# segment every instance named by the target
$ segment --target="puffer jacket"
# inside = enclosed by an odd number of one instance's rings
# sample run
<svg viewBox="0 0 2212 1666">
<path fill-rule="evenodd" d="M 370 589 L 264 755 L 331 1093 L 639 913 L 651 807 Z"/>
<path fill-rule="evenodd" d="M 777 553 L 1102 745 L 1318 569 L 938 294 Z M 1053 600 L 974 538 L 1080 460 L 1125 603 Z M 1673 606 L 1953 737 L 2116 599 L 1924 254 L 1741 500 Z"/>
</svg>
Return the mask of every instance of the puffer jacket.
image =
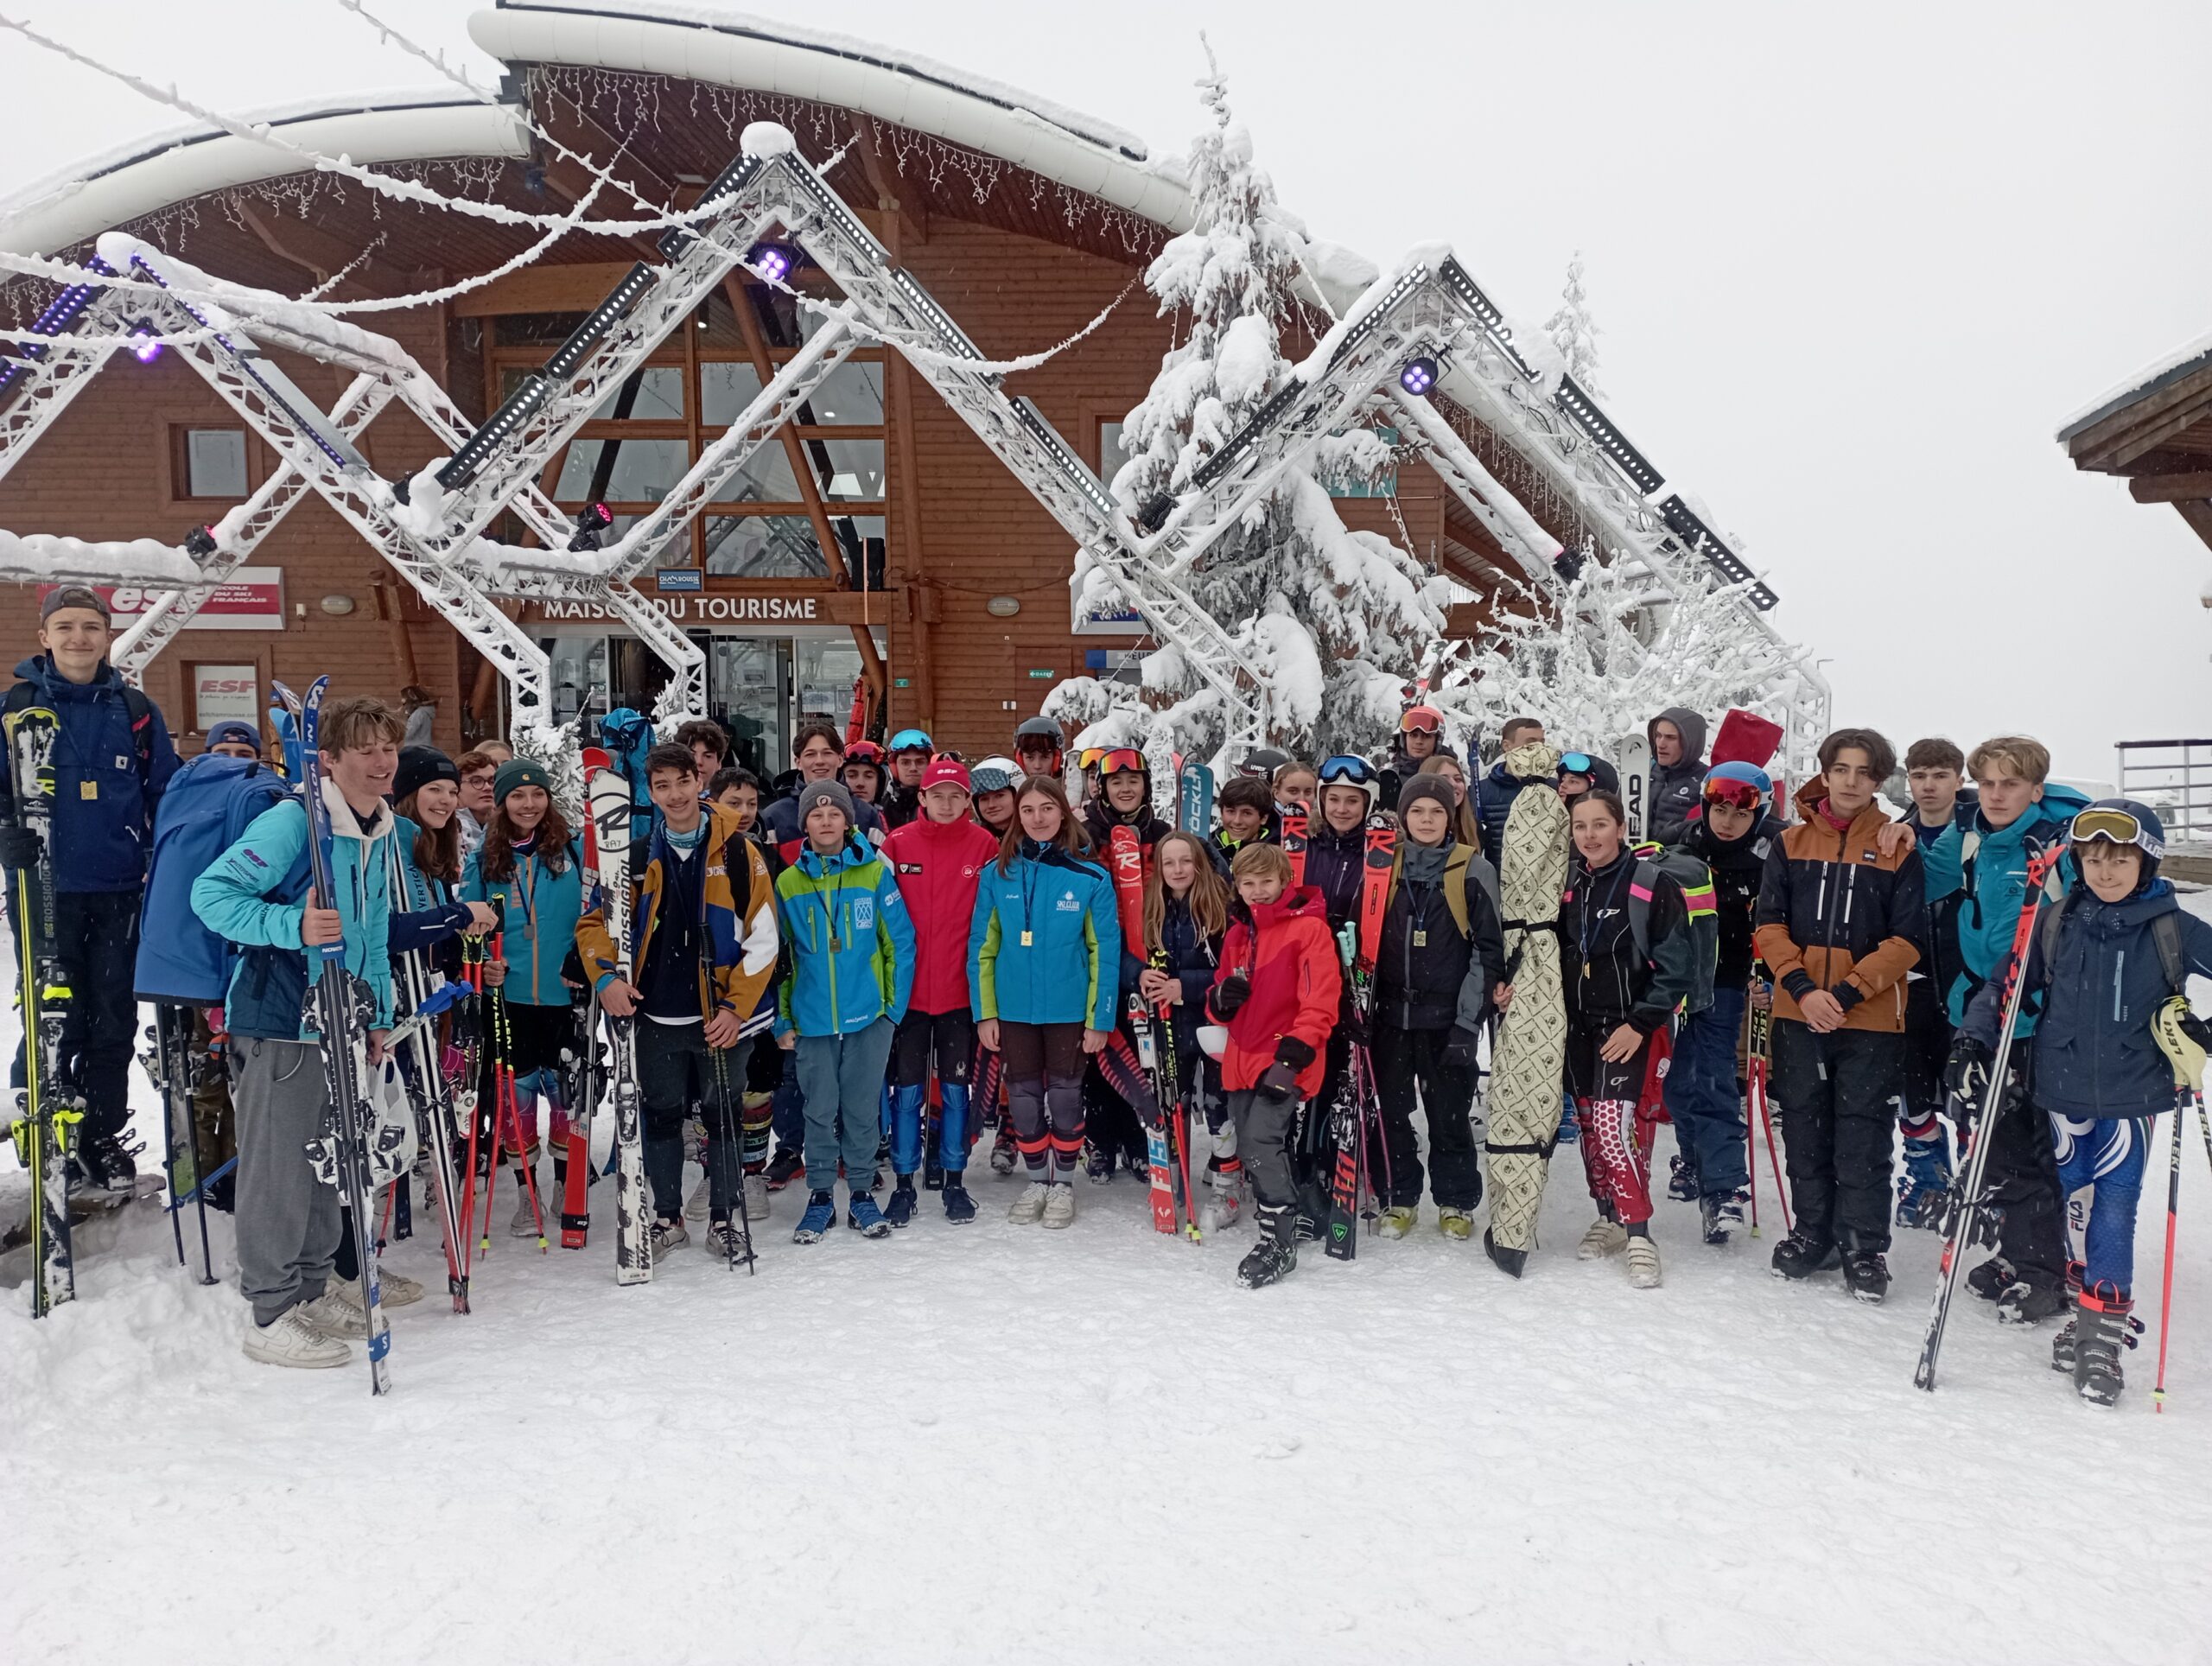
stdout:
<svg viewBox="0 0 2212 1666">
<path fill-rule="evenodd" d="M 763 806 L 757 821 L 785 865 L 795 862 L 805 843 L 804 830 L 800 824 L 796 795 L 799 783 L 795 781 L 789 796 L 780 797 Z M 872 847 L 879 847 L 890 830 L 877 806 L 855 797 L 855 829 Z"/>
<path fill-rule="evenodd" d="M 1391 894 L 1385 911 L 1377 950 L 1373 1012 L 1376 1021 L 1401 1029 L 1478 1028 L 1490 1007 L 1492 989 L 1504 976 L 1506 960 L 1495 876 L 1481 856 L 1468 846 L 1424 847 L 1401 841 L 1394 863 Z M 1445 890 L 1459 887 L 1469 925 L 1463 936 Z"/>
<path fill-rule="evenodd" d="M 1578 852 L 1573 858 L 1560 915 L 1562 950 L 1561 980 L 1569 1016 L 1586 1025 L 1629 1023 L 1647 1035 L 1668 1024 L 1688 995 L 1693 982 L 1693 945 L 1682 892 L 1675 881 L 1654 865 L 1639 863 L 1634 850 L 1624 848 L 1611 864 L 1592 872 Z M 1650 880 L 1648 956 L 1638 953 L 1629 910 L 1630 887 L 1641 878 Z"/>
<path fill-rule="evenodd" d="M 968 1007 L 967 952 L 976 892 L 984 868 L 996 858 L 1000 842 L 976 823 L 964 819 L 948 823 L 932 822 L 925 815 L 893 830 L 880 852 L 892 867 L 917 940 L 916 962 L 909 1004 L 913 1011 L 935 1014 L 961 1011 Z"/>
<path fill-rule="evenodd" d="M 1771 814 L 1763 815 L 1748 833 L 1733 842 L 1719 839 L 1702 818 L 1690 825 L 1679 848 L 1707 865 L 1713 877 L 1718 929 L 1718 949 L 1714 988 L 1741 989 L 1747 987 L 1757 956 L 1753 938 L 1756 910 L 1766 863 L 1784 829 Z"/>
<path fill-rule="evenodd" d="M 1108 848 L 1113 828 L 1128 824 L 1135 830 L 1141 849 L 1149 862 L 1151 849 L 1160 837 L 1174 830 L 1173 824 L 1159 817 L 1147 802 L 1134 816 L 1122 814 L 1107 803 L 1102 792 L 1094 795 L 1082 808 L 1081 817 L 1094 855 L 1103 858 Z"/>
<path fill-rule="evenodd" d="M 413 849 L 421 828 L 407 817 L 395 815 L 393 830 L 386 845 L 391 872 L 391 916 L 388 931 L 391 953 L 396 957 L 420 950 L 426 951 L 428 965 L 449 978 L 458 974 L 460 962 L 459 933 L 469 924 L 469 912 L 454 888 L 424 874 L 414 861 Z"/>
<path fill-rule="evenodd" d="M 1878 852 L 1876 836 L 1888 824 L 1878 802 L 1872 802 L 1840 832 L 1821 813 L 1827 789 L 1816 775 L 1795 795 L 1802 820 L 1785 829 L 1769 851 L 1755 919 L 1754 945 L 1776 981 L 1775 1016 L 1802 1022 L 1800 999 L 1819 989 L 1833 993 L 1845 1008 L 1845 1028 L 1895 1033 L 1905 1028 L 1906 975 L 1918 962 L 1926 915 L 1919 851 L 1912 844 L 1891 857 Z"/>
<path fill-rule="evenodd" d="M 1306 881 L 1322 893 L 1332 927 L 1338 927 L 1357 916 L 1364 880 L 1366 830 L 1363 823 L 1344 833 L 1338 833 L 1318 816 L 1309 831 L 1306 870 Z"/>
<path fill-rule="evenodd" d="M 461 889 L 461 898 L 505 907 L 499 952 L 509 969 L 500 993 L 512 1004 L 546 1007 L 569 1007 L 576 998 L 562 976 L 570 951 L 578 943 L 578 927 L 585 906 L 579 852 L 573 841 L 563 848 L 558 871 L 532 847 L 514 849 L 512 873 L 506 879 L 491 881 L 483 874 L 483 847 L 466 858 Z"/>
<path fill-rule="evenodd" d="M 1646 741 L 1653 746 L 1649 836 L 1663 844 L 1678 844 L 1701 808 L 1702 785 L 1709 766 L 1703 761 L 1707 725 L 1700 715 L 1683 708 L 1669 708 L 1647 723 Z M 1670 766 L 1658 764 L 1652 734 L 1659 720 L 1673 723 L 1682 739 L 1682 760 Z"/>
<path fill-rule="evenodd" d="M 1495 866 L 1500 863 L 1506 819 L 1519 784 L 1501 758 L 1478 780 L 1476 811 L 1483 841 L 1483 853 Z"/>
<path fill-rule="evenodd" d="M 1303 1046 L 1306 1061 L 1297 1072 L 1298 1093 L 1309 1100 L 1319 1091 L 1325 1074 L 1326 1040 L 1338 1022 L 1342 980 L 1324 902 L 1316 888 L 1307 886 L 1287 891 L 1274 903 L 1251 907 L 1235 905 L 1216 983 L 1238 974 L 1249 981 L 1249 995 L 1226 1023 L 1230 1040 L 1221 1061 L 1223 1085 L 1230 1092 L 1251 1090 L 1279 1057 L 1279 1048 L 1286 1038 Z"/>
<path fill-rule="evenodd" d="M 715 806 L 709 811 L 709 850 L 701 887 L 701 907 L 713 965 L 711 987 L 704 964 L 700 976 L 701 1016 L 708 1019 L 721 1009 L 737 1013 L 748 1033 L 766 1027 L 770 1015 L 761 999 L 778 968 L 779 946 L 775 887 L 760 852 L 728 811 Z M 633 885 L 629 963 L 633 981 L 646 962 L 665 881 L 664 864 L 667 851 L 662 823 L 656 818 L 643 870 Z M 617 976 L 620 961 L 606 919 L 605 874 L 576 925 L 575 941 L 582 970 L 594 989 L 602 989 Z"/>
<path fill-rule="evenodd" d="M 1176 1056 L 1185 1086 L 1192 1081 L 1192 1067 L 1205 1057 L 1195 1033 L 1199 1026 L 1207 1022 L 1206 998 L 1221 963 L 1223 939 L 1199 932 L 1187 902 L 1171 894 L 1163 898 L 1160 942 L 1166 963 L 1165 969 L 1180 985 L 1181 1002 L 1168 1008 L 1173 1027 Z"/>
<path fill-rule="evenodd" d="M 2044 994 L 2043 1015 L 2033 1045 L 2031 1090 L 2035 1104 L 2053 1115 L 2080 1120 L 2150 1116 L 2173 1107 L 2176 1091 L 2171 1065 L 2158 1046 L 2150 1025 L 2157 1009 L 2172 995 L 2151 922 L 2162 914 L 2176 914 L 2183 968 L 2196 976 L 2212 976 L 2212 925 L 2181 910 L 2170 882 L 2156 878 L 2142 893 L 2115 903 L 2102 903 L 2078 881 L 2062 906 L 2056 953 L 2050 964 L 2044 957 L 2044 920 L 2039 919 L 2029 949 L 2026 989 Z M 1963 1030 L 1993 1052 L 2003 1018 L 2003 976 L 1986 980 L 1967 1008 Z"/>
<path fill-rule="evenodd" d="M 2003 829 L 1992 829 L 1978 810 L 1945 830 L 1924 853 L 1923 889 L 1929 906 L 1930 963 L 1951 1024 L 1961 1023 L 1968 1003 L 2008 957 L 2024 901 L 2029 861 L 2055 843 L 2064 843 L 2070 819 L 2090 801 L 2078 789 L 2049 783 L 2042 799 Z M 2063 856 L 2045 885 L 2046 897 L 2053 901 L 2065 897 L 2075 877 L 2071 853 Z M 2031 1033 L 2038 1019 L 2037 1007 L 2022 1010 L 2020 1033 Z"/>
<path fill-rule="evenodd" d="M 1076 1022 L 1101 1032 L 1115 1029 L 1118 1008 L 1121 932 L 1111 881 L 1103 868 L 1052 846 L 1025 839 L 1009 864 L 987 863 L 978 886 L 969 941 L 968 971 L 971 1008 L 977 1020 L 998 1019 L 1032 1024 Z"/>
<path fill-rule="evenodd" d="M 112 667 L 103 663 L 88 684 L 73 684 L 54 670 L 48 656 L 36 653 L 17 665 L 18 683 L 0 703 L 10 713 L 41 705 L 54 711 L 59 727 L 51 755 L 55 775 L 49 854 L 55 890 L 63 893 L 129 892 L 143 886 L 159 798 L 180 764 L 160 710 L 129 688 Z M 0 769 L 0 814 L 13 819 L 12 769 Z"/>
<path fill-rule="evenodd" d="M 880 1017 L 898 1023 L 907 1009 L 913 980 L 916 945 L 911 922 L 888 862 L 850 833 L 838 850 L 826 856 L 809 844 L 774 882 L 784 934 L 791 946 L 791 972 L 783 987 L 776 1031 L 817 1038 L 848 1034 L 867 1028 Z"/>
</svg>

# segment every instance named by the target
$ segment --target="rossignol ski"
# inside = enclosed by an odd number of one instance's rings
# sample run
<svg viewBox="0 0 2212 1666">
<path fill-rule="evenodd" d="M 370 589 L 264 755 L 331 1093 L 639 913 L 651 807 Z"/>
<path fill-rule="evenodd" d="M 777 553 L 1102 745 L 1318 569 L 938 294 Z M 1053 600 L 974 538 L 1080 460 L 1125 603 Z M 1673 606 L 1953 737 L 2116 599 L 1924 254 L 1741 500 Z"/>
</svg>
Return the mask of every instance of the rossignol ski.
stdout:
<svg viewBox="0 0 2212 1666">
<path fill-rule="evenodd" d="M 1304 806 L 1284 806 L 1279 812 L 1280 841 L 1291 868 L 1290 890 L 1305 885 L 1308 839 L 1308 818 Z"/>
<path fill-rule="evenodd" d="M 375 1186 L 371 1183 L 368 1144 L 382 1120 L 371 1097 L 368 1043 L 375 1016 L 375 997 L 369 985 L 347 967 L 343 938 L 308 951 L 309 1021 L 320 1038 L 327 1098 L 327 1133 L 308 1148 L 319 1171 L 328 1166 L 350 1208 L 367 1329 L 367 1351 L 374 1395 L 389 1392 L 390 1324 L 383 1308 L 376 1245 Z M 300 725 L 312 895 L 318 906 L 336 906 L 340 893 L 334 881 L 333 833 L 323 788 L 319 748 L 320 713 L 329 680 L 326 675 L 314 682 L 302 703 L 280 684 L 275 690 Z"/>
<path fill-rule="evenodd" d="M 1178 830 L 1193 833 L 1202 839 L 1208 837 L 1212 830 L 1213 804 L 1215 789 L 1213 773 L 1207 766 L 1198 763 L 1185 764 L 1178 777 Z"/>
<path fill-rule="evenodd" d="M 453 1311 L 459 1315 L 469 1313 L 467 1254 L 455 1192 L 456 1170 L 453 1155 L 454 1097 L 444 1073 L 435 1021 L 416 1021 L 399 1046 L 397 1067 L 416 1120 L 422 1148 L 429 1154 L 429 1177 L 440 1219 Z M 396 957 L 396 989 L 410 1019 L 424 1021 L 454 1003 L 462 989 L 437 981 L 419 951 Z M 404 861 L 396 839 L 386 840 L 392 895 L 404 896 Z"/>
<path fill-rule="evenodd" d="M 1765 979 L 1764 965 L 1755 965 L 1747 999 L 1748 1010 L 1746 1154 L 1751 1206 L 1751 1237 L 1758 1237 L 1756 1170 L 1756 1141 L 1763 1129 L 1786 1234 L 1793 1230 L 1788 1190 L 1777 1147 L 1769 1094 L 1771 1067 L 1771 984 Z"/>
<path fill-rule="evenodd" d="M 1970 1155 L 1956 1177 L 1948 1200 L 1936 1292 L 1915 1374 L 1915 1386 L 1932 1393 L 1936 1384 L 1937 1365 L 1947 1319 L 1958 1277 L 1961 1247 L 1972 1241 L 1974 1226 L 1986 1205 L 1984 1180 L 1996 1120 L 2005 1106 L 2011 1058 L 2018 1021 L 2025 994 L 2025 969 L 2030 945 L 2046 881 L 2069 848 L 2062 842 L 2031 858 L 2027 868 L 2024 900 L 2016 927 L 2006 971 L 2001 1027 L 1989 1070 L 1980 1121 L 1974 1131 Z"/>
<path fill-rule="evenodd" d="M 1112 828 L 1109 840 L 1109 866 L 1127 948 L 1131 954 L 1143 958 L 1143 865 L 1141 848 L 1135 828 L 1123 824 Z M 1173 1167 L 1166 1123 L 1172 1096 L 1159 1098 L 1159 1115 L 1146 1129 L 1154 1225 L 1157 1231 L 1172 1234 L 1179 1230 Z M 1140 1065 L 1159 1084 L 1159 1054 L 1150 1016 L 1141 994 L 1132 990 L 1125 1005 Z"/>
<path fill-rule="evenodd" d="M 1325 1254 L 1346 1261 L 1356 1257 L 1358 1204 L 1365 1176 L 1366 1126 L 1373 1102 L 1372 1070 L 1367 1045 L 1353 1042 L 1330 1112 L 1337 1153 L 1325 1239 Z M 1368 821 L 1358 917 L 1338 935 L 1339 953 L 1346 970 L 1351 1010 L 1361 1026 L 1371 1021 L 1374 970 L 1396 852 L 1397 825 L 1390 817 L 1377 813 Z"/>
<path fill-rule="evenodd" d="M 603 1080 L 598 1069 L 598 1003 L 595 990 L 588 995 L 584 1011 L 580 1056 L 563 1064 L 571 1080 L 566 1178 L 561 1205 L 560 1243 L 563 1249 L 581 1250 L 587 1246 L 589 1221 L 588 1189 L 592 1175 L 590 1151 L 593 1118 Z M 612 766 L 612 755 L 601 747 L 586 747 L 581 754 L 583 779 L 588 782 L 596 771 Z M 584 875 L 585 893 L 591 892 L 593 874 Z M 592 843 L 592 832 L 588 821 L 585 843 Z M 588 851 L 587 868 L 594 865 Z"/>
<path fill-rule="evenodd" d="M 609 1033 L 615 1122 L 617 1282 L 622 1286 L 649 1281 L 653 1275 L 642 1160 L 641 1110 L 633 1049 L 633 1020 L 603 1013 Z M 632 808 L 630 783 L 612 767 L 595 771 L 588 779 L 587 865 L 591 868 L 591 887 L 603 900 L 604 919 L 616 957 L 616 976 L 626 984 L 632 981 L 633 892 L 631 871 Z"/>
<path fill-rule="evenodd" d="M 41 844 L 37 865 L 15 875 L 12 923 L 18 956 L 25 1079 L 10 1129 L 17 1154 L 31 1180 L 32 1313 L 37 1318 L 74 1297 L 66 1164 L 73 1133 L 82 1120 L 81 1104 L 62 1082 L 59 1066 L 73 993 L 58 954 L 51 849 L 55 773 L 52 754 L 60 724 L 53 710 L 35 707 L 8 715 L 5 727 L 16 813 Z"/>
</svg>

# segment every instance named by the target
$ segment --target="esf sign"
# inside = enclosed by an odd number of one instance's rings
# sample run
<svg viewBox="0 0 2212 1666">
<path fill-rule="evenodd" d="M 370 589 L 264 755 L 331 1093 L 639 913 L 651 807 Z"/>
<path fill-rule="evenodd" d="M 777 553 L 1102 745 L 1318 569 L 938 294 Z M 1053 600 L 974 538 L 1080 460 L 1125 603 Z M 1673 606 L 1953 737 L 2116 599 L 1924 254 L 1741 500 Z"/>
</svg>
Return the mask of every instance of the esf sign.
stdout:
<svg viewBox="0 0 2212 1666">
<path fill-rule="evenodd" d="M 670 620 L 679 625 L 720 622 L 750 623 L 811 623 L 823 617 L 817 596 L 712 595 L 663 595 L 647 598 L 651 605 Z M 584 601 L 549 600 L 538 604 L 540 618 L 546 621 L 568 620 L 611 621 L 615 616 L 605 605 Z"/>
</svg>

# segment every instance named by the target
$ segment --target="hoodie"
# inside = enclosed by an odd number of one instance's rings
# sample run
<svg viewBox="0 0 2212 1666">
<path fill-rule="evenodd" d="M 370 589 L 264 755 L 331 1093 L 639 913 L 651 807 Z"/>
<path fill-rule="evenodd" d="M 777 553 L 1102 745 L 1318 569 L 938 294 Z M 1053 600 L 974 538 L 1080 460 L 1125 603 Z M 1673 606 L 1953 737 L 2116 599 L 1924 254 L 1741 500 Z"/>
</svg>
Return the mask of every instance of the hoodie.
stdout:
<svg viewBox="0 0 2212 1666">
<path fill-rule="evenodd" d="M 143 887 L 159 798 L 180 764 L 159 709 L 129 689 L 111 666 L 103 663 L 89 684 L 73 684 L 54 670 L 47 655 L 38 653 L 17 664 L 18 683 L 4 701 L 8 713 L 42 705 L 54 711 L 59 725 L 52 757 L 56 776 L 49 851 L 55 889 L 61 893 L 131 892 Z M 12 769 L 0 769 L 0 810 L 13 817 Z"/>
<path fill-rule="evenodd" d="M 1683 707 L 1662 709 L 1647 726 L 1646 739 L 1652 747 L 1651 797 L 1648 836 L 1663 844 L 1678 844 L 1700 806 L 1701 788 L 1708 767 L 1703 759 L 1707 729 L 1704 718 Z M 1662 720 L 1673 723 L 1682 739 L 1683 757 L 1676 765 L 1662 766 L 1656 761 L 1656 724 Z"/>
</svg>

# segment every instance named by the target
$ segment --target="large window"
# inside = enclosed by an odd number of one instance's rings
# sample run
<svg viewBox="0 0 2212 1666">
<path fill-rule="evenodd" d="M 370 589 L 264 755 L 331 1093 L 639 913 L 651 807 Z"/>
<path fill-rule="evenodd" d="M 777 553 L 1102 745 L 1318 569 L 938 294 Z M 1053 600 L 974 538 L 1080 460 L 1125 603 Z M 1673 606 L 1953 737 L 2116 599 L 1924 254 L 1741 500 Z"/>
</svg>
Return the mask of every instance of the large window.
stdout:
<svg viewBox="0 0 2212 1666">
<path fill-rule="evenodd" d="M 781 434 L 761 445 L 717 491 L 711 510 L 671 543 L 658 566 L 698 565 L 719 577 L 823 579 L 836 558 L 854 584 L 880 585 L 888 480 L 882 352 L 859 353 L 826 377 L 799 410 L 788 432 L 798 440 L 797 460 Z M 751 319 L 740 320 L 724 293 L 714 293 L 690 327 L 664 342 L 652 362 L 607 393 L 569 445 L 550 465 L 542 484 L 571 515 L 598 501 L 613 512 L 618 535 L 664 499 L 707 448 L 728 431 L 820 322 L 820 315 L 785 295 L 750 285 Z M 491 353 L 493 389 L 503 398 L 567 335 L 580 315 L 507 315 L 495 321 Z M 817 506 L 830 529 L 830 552 L 817 532 Z"/>
<path fill-rule="evenodd" d="M 246 439 L 244 429 L 184 429 L 181 435 L 179 477 L 184 488 L 178 495 L 194 499 L 239 499 L 249 495 Z"/>
</svg>

